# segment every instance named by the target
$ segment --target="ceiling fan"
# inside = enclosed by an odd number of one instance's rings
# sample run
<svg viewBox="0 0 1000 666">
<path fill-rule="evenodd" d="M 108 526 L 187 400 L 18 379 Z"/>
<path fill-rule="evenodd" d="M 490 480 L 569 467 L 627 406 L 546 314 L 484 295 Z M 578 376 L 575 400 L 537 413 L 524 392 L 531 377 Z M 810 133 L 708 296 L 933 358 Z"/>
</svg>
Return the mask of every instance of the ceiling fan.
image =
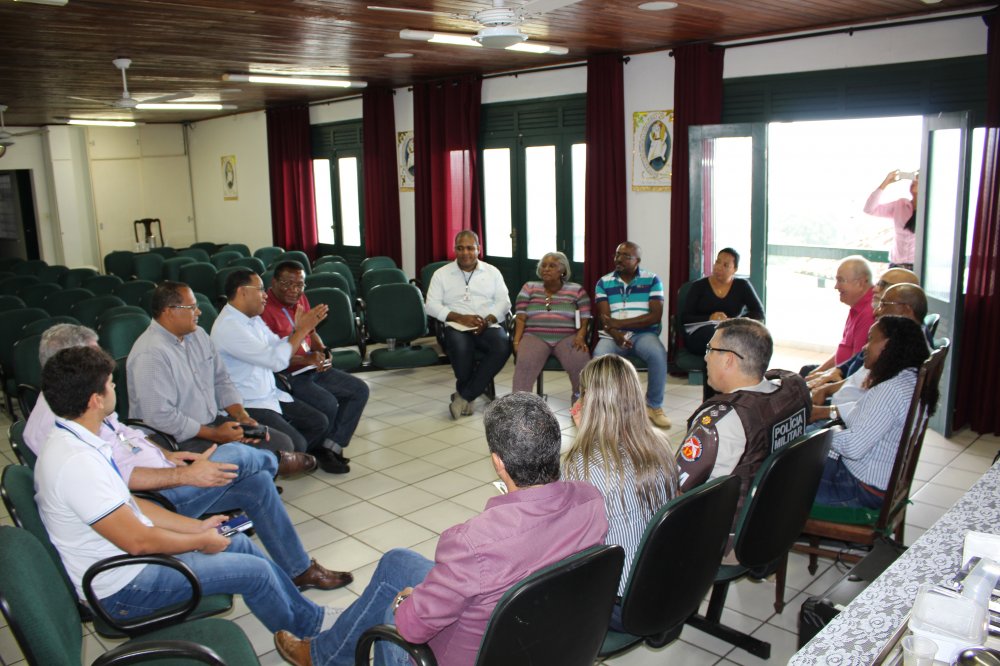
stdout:
<svg viewBox="0 0 1000 666">
<path fill-rule="evenodd" d="M 0 158 L 5 153 L 7 148 L 15 145 L 14 138 L 24 136 L 39 134 L 45 131 L 43 129 L 38 129 L 14 133 L 6 131 L 4 120 L 4 112 L 9 108 L 5 105 L 0 104 Z"/>
<path fill-rule="evenodd" d="M 126 71 L 133 62 L 128 58 L 116 58 L 112 62 L 117 69 L 121 71 L 123 90 L 120 97 L 112 101 L 100 100 L 69 95 L 69 99 L 82 101 L 115 109 L 128 111 L 137 110 L 212 110 L 235 109 L 235 105 L 209 104 L 172 104 L 174 101 L 193 97 L 195 93 L 185 92 L 168 94 L 140 100 L 132 96 L 128 89 Z"/>
<path fill-rule="evenodd" d="M 524 42 L 529 38 L 521 29 L 522 24 L 535 18 L 544 13 L 574 4 L 581 0 L 534 0 L 521 4 L 510 4 L 504 0 L 492 0 L 492 7 L 467 14 L 371 5 L 367 9 L 378 11 L 421 14 L 470 21 L 480 25 L 476 34 L 454 33 L 443 33 L 405 29 L 400 32 L 400 38 L 435 42 L 503 49 L 520 50 L 538 53 L 567 54 L 568 48 Z"/>
</svg>

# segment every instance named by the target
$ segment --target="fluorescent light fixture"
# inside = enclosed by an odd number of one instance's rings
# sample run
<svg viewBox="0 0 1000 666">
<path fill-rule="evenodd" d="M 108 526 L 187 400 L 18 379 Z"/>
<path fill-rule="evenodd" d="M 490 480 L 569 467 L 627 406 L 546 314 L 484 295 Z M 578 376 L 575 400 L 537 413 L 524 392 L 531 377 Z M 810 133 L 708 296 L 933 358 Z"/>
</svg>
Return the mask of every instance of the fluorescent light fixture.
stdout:
<svg viewBox="0 0 1000 666">
<path fill-rule="evenodd" d="M 56 6 L 65 6 L 69 0 L 13 0 L 16 2 L 22 2 L 26 3 L 43 5 Z"/>
<path fill-rule="evenodd" d="M 133 121 L 107 120 L 76 119 L 67 119 L 67 124 L 72 125 L 94 126 L 115 127 L 133 127 L 137 124 Z"/>
<path fill-rule="evenodd" d="M 367 87 L 367 82 L 326 79 L 295 77 L 260 75 L 230 74 L 226 73 L 222 77 L 225 81 L 283 85 L 346 88 L 363 88 Z"/>
<path fill-rule="evenodd" d="M 400 38 L 410 40 L 483 48 L 481 44 L 468 35 L 404 29 L 400 31 Z M 523 42 L 508 46 L 505 50 L 543 54 L 564 55 L 570 51 L 565 47 L 549 45 L 535 42 Z"/>
<path fill-rule="evenodd" d="M 638 8 L 645 11 L 661 11 L 675 9 L 679 5 L 675 2 L 669 1 L 653 1 L 649 2 L 645 2 L 639 5 Z"/>
<path fill-rule="evenodd" d="M 346 77 L 350 77 L 350 71 L 348 67 L 344 66 L 331 67 L 319 69 L 298 69 L 276 65 L 256 64 L 251 64 L 246 70 L 252 75 L 263 75 L 289 77 L 329 77 L 333 76 Z"/>
<path fill-rule="evenodd" d="M 236 106 L 231 104 L 211 103 L 188 103 L 179 102 L 175 103 L 139 103 L 135 108 L 138 110 L 149 110 L 208 111 L 233 110 L 237 108 Z"/>
</svg>

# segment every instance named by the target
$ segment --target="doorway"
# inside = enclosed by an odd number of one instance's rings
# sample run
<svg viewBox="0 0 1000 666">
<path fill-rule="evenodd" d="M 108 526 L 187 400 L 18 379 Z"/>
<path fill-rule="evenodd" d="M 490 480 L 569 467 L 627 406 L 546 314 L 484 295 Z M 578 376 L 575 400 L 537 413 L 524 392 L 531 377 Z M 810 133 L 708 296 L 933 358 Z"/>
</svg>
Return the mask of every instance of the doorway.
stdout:
<svg viewBox="0 0 1000 666">
<path fill-rule="evenodd" d="M 0 258 L 17 257 L 30 260 L 40 258 L 31 170 L 22 169 L 0 171 Z"/>
</svg>

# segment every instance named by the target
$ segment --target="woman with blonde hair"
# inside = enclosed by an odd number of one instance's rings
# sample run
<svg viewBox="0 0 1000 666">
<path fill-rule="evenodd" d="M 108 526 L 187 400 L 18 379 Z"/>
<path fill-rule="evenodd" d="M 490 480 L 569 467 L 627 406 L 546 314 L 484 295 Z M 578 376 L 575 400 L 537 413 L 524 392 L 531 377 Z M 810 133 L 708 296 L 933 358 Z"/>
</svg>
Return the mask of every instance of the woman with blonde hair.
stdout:
<svg viewBox="0 0 1000 666">
<path fill-rule="evenodd" d="M 645 392 L 631 363 L 617 355 L 606 355 L 591 360 L 584 368 L 580 376 L 582 410 L 576 438 L 566 454 L 563 467 L 565 478 L 585 480 L 597 487 L 604 497 L 609 524 L 606 544 L 621 545 L 626 552 L 619 594 L 623 594 L 629 570 L 648 521 L 656 511 L 679 493 L 676 464 L 667 440 L 654 429 L 646 414 Z M 616 606 L 612 617 L 611 628 L 620 627 L 620 607 Z"/>
</svg>

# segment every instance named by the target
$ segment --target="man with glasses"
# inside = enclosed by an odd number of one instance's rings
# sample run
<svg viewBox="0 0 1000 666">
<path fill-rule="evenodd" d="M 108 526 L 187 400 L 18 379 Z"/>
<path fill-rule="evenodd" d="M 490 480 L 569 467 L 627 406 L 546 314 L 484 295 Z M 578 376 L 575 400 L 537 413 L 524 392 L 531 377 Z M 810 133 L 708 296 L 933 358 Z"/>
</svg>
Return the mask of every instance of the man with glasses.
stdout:
<svg viewBox="0 0 1000 666">
<path fill-rule="evenodd" d="M 667 355 L 660 339 L 664 297 L 662 282 L 656 274 L 640 268 L 641 249 L 637 244 L 625 241 L 616 248 L 614 259 L 615 270 L 599 279 L 595 289 L 594 307 L 595 319 L 601 325 L 600 338 L 592 353 L 594 357 L 611 354 L 642 359 L 648 367 L 646 397 L 647 415 L 656 426 L 667 429 L 671 425 L 662 408 L 667 372 Z"/>
<path fill-rule="evenodd" d="M 126 366 L 130 415 L 173 437 L 181 449 L 201 453 L 214 444 L 242 441 L 275 451 L 279 459 L 278 476 L 285 476 L 311 471 L 317 465 L 312 457 L 295 451 L 290 437 L 279 431 L 270 432 L 265 439 L 249 439 L 244 436 L 242 425 L 259 425 L 243 407 L 242 400 L 209 336 L 197 324 L 200 312 L 192 290 L 184 283 L 164 281 L 154 290 L 151 304 L 153 319 L 147 329 L 136 341 L 128 357 Z"/>
<path fill-rule="evenodd" d="M 773 451 L 789 443 L 804 433 L 811 409 L 810 395 L 803 379 L 795 373 L 782 370 L 767 371 L 773 351 L 773 341 L 767 328 L 759 322 L 746 318 L 735 318 L 720 322 L 705 352 L 708 382 L 719 393 L 702 404 L 689 419 L 687 435 L 677 454 L 682 492 L 710 480 L 731 473 L 741 479 L 742 497 L 746 496 L 753 478 L 764 459 Z"/>
<path fill-rule="evenodd" d="M 288 365 L 294 352 L 327 315 L 328 308 L 324 303 L 308 310 L 297 311 L 294 316 L 294 331 L 285 338 L 280 338 L 271 331 L 261 318 L 267 298 L 261 278 L 249 269 L 239 269 L 228 275 L 225 286 L 227 302 L 213 326 L 211 337 L 250 415 L 259 422 L 288 436 L 297 451 L 305 451 L 324 462 L 324 471 L 344 473 L 350 470 L 335 460 L 336 469 L 329 470 L 327 449 L 323 446 L 331 435 L 333 425 L 325 414 L 277 387 L 274 373 L 284 370 Z"/>
<path fill-rule="evenodd" d="M 844 327 L 842 338 L 834 353 L 819 366 L 811 365 L 804 366 L 800 371 L 801 375 L 808 378 L 847 361 L 861 350 L 866 343 L 869 329 L 874 322 L 874 316 L 872 302 L 874 295 L 871 265 L 860 255 L 852 255 L 843 259 L 837 268 L 835 288 L 839 292 L 840 301 L 850 308 Z"/>
<path fill-rule="evenodd" d="M 473 414 L 472 404 L 486 389 L 495 376 L 504 366 L 510 354 L 509 337 L 501 324 L 510 310 L 511 304 L 507 287 L 499 270 L 479 260 L 480 246 L 478 236 L 470 230 L 463 230 L 456 235 L 454 244 L 456 260 L 435 271 L 427 291 L 426 313 L 444 324 L 445 345 L 456 379 L 456 391 L 452 396 L 449 409 L 452 419 Z M 476 352 L 482 355 L 477 361 Z"/>
<path fill-rule="evenodd" d="M 359 423 L 369 397 L 369 389 L 366 383 L 357 377 L 330 366 L 327 361 L 325 344 L 316 330 L 312 329 L 293 346 L 293 354 L 283 369 L 287 370 L 294 399 L 321 412 L 329 426 L 322 438 L 311 450 L 323 470 L 330 473 L 345 473 L 349 471 L 349 459 L 343 455 L 344 448 L 348 446 Z M 305 274 L 303 266 L 296 261 L 283 261 L 276 266 L 261 317 L 263 321 L 276 336 L 290 340 L 300 328 L 296 323 L 296 318 L 312 310 L 305 293 Z"/>
</svg>

